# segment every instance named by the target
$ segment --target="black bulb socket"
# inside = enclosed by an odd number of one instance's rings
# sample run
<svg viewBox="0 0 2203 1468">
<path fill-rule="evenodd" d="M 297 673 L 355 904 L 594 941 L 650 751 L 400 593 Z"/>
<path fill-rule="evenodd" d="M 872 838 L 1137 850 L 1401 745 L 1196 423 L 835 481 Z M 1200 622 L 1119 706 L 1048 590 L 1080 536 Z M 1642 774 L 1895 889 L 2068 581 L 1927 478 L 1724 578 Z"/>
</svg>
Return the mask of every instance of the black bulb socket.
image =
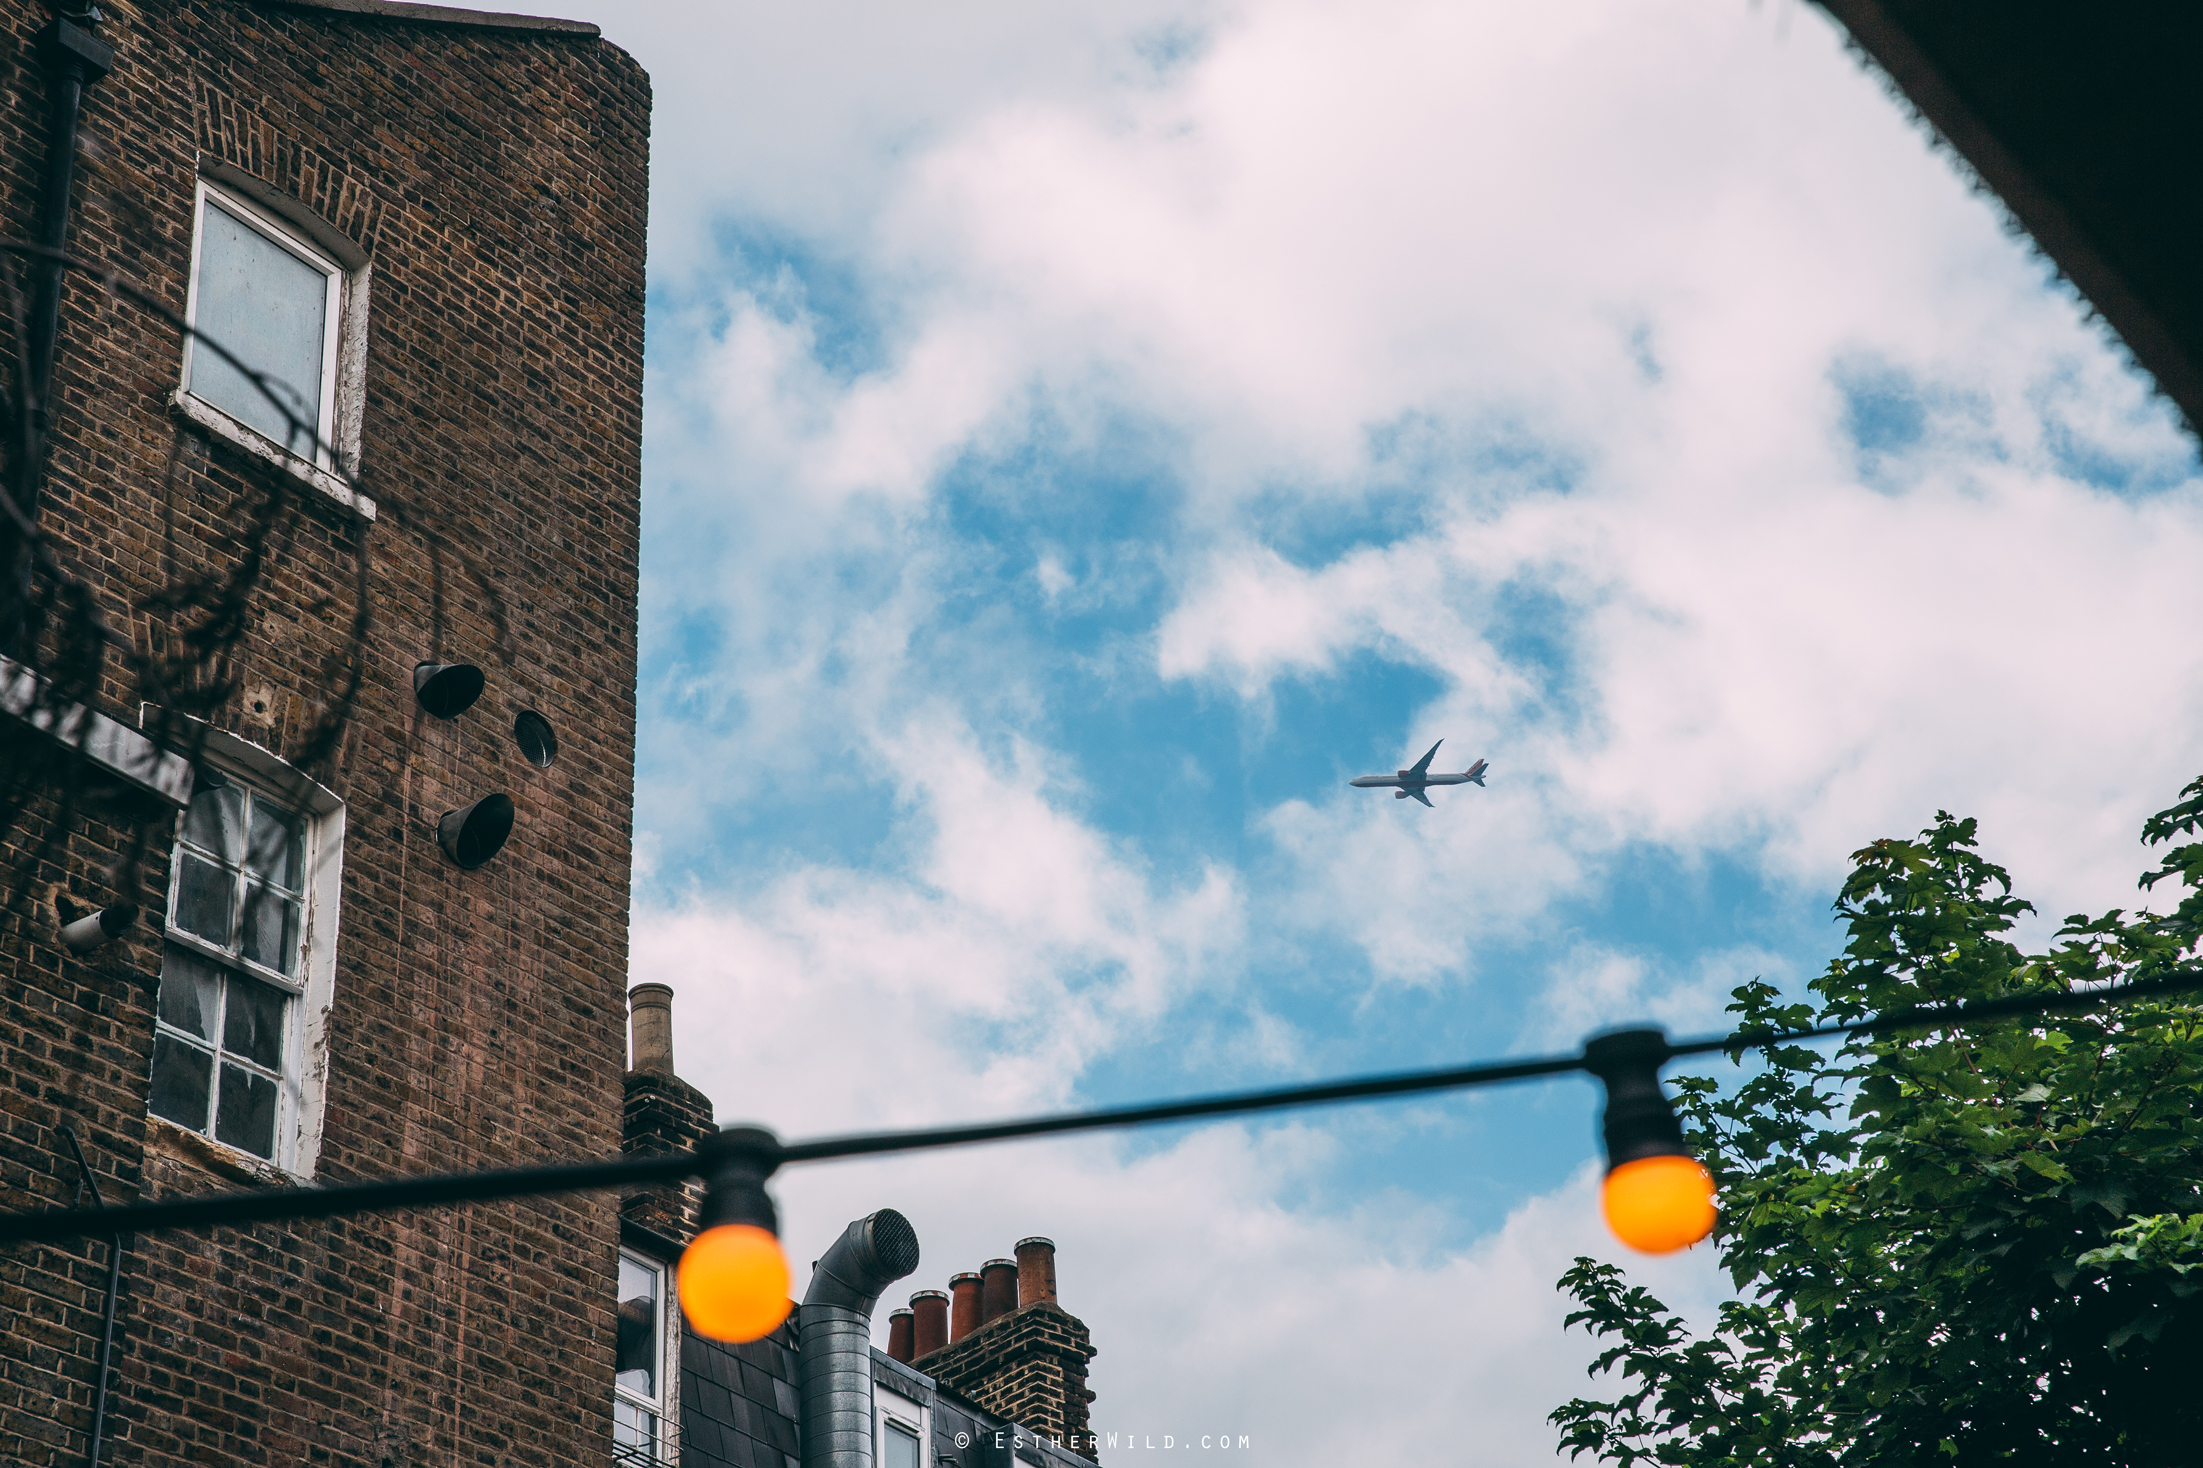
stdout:
<svg viewBox="0 0 2203 1468">
<path fill-rule="evenodd" d="M 765 1185 L 781 1161 L 781 1141 L 771 1131 L 756 1127 L 729 1127 L 704 1140 L 697 1149 L 706 1188 L 699 1216 L 699 1231 L 730 1224 L 756 1226 L 778 1237 L 777 1209 Z"/>
<path fill-rule="evenodd" d="M 1607 1094 L 1601 1127 L 1609 1172 L 1626 1163 L 1656 1156 L 1688 1156 L 1680 1119 L 1659 1081 L 1659 1070 L 1673 1054 L 1662 1031 L 1641 1028 L 1597 1036 L 1584 1045 L 1583 1067 L 1601 1080 Z"/>
</svg>

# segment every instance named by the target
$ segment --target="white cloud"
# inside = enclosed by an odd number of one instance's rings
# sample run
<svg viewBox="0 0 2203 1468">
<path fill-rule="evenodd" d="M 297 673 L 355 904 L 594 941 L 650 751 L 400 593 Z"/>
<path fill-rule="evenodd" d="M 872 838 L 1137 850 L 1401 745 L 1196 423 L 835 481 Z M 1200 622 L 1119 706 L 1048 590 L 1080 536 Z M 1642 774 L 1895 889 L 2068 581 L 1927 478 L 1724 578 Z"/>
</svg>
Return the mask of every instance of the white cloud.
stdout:
<svg viewBox="0 0 2203 1468">
<path fill-rule="evenodd" d="M 1656 1024 L 1671 1035 L 1719 1033 L 1732 1027 L 1735 1019 L 1724 1012 L 1734 989 L 1756 978 L 1780 985 L 1792 977 L 1790 964 L 1779 954 L 1749 946 L 1707 951 L 1694 956 L 1686 972 L 1675 972 L 1656 957 L 1592 942 L 1579 942 L 1553 962 L 1534 1006 L 1534 1017 L 1523 1035 L 1521 1049 L 1548 1052 L 1571 1049 L 1595 1032 L 1645 1022 Z"/>
<path fill-rule="evenodd" d="M 874 757 L 895 778 L 914 852 L 900 875 L 811 865 L 772 877 L 735 907 L 702 900 L 637 915 L 633 973 L 676 983 L 682 992 L 683 1071 L 734 1110 L 838 1126 L 941 1120 L 960 1111 L 1062 1104 L 1091 1057 L 1146 1037 L 1188 984 L 1231 985 L 1230 955 L 1243 940 L 1243 899 L 1229 873 L 1214 868 L 1183 890 L 1158 890 L 1134 859 L 1048 802 L 1043 753 L 1020 745 L 1006 770 L 988 763 L 960 727 L 918 720 L 882 736 Z M 775 1076 L 768 1057 L 806 1056 L 798 1075 Z M 811 1065 L 828 1036 L 836 1063 Z"/>
</svg>

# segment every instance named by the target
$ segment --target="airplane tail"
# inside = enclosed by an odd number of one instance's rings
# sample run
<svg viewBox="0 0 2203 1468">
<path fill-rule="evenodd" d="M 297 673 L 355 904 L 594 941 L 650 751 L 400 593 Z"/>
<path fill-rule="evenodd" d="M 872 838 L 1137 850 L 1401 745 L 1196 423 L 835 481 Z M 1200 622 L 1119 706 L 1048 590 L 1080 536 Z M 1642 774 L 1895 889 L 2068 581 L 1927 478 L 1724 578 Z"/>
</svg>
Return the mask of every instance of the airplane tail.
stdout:
<svg viewBox="0 0 2203 1468">
<path fill-rule="evenodd" d="M 1488 761 L 1481 758 L 1464 773 L 1465 778 L 1470 782 L 1486 788 L 1484 776 L 1488 768 Z"/>
</svg>

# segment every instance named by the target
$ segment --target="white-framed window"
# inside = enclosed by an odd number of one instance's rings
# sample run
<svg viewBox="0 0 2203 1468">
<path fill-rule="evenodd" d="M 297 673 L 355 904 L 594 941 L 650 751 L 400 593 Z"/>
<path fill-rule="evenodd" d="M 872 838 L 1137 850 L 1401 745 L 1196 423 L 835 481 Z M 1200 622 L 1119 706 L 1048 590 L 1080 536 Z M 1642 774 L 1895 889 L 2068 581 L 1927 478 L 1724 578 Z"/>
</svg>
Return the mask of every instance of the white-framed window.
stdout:
<svg viewBox="0 0 2203 1468">
<path fill-rule="evenodd" d="M 326 1067 L 319 1063 L 332 992 L 344 807 L 332 794 L 268 752 L 221 731 L 201 729 L 205 746 L 192 798 L 180 817 L 173 857 L 154 1033 L 149 1109 L 158 1118 L 297 1177 L 310 1177 L 319 1148 Z"/>
<path fill-rule="evenodd" d="M 877 1385 L 874 1392 L 876 1423 L 875 1459 L 880 1468 L 927 1468 L 928 1409 L 924 1404 Z"/>
<path fill-rule="evenodd" d="M 618 1254 L 618 1319 L 613 1430 L 614 1462 L 622 1468 L 654 1468 L 674 1462 L 674 1352 L 667 1305 L 667 1271 L 663 1263 L 623 1249 Z"/>
<path fill-rule="evenodd" d="M 283 406 L 274 403 L 237 367 L 187 334 L 184 345 L 181 388 L 187 396 L 323 469 L 333 467 L 340 337 L 344 319 L 345 266 L 269 211 L 201 177 L 196 186 L 192 264 L 185 317 L 195 330 L 210 336 L 252 368 L 267 375 Z"/>
</svg>

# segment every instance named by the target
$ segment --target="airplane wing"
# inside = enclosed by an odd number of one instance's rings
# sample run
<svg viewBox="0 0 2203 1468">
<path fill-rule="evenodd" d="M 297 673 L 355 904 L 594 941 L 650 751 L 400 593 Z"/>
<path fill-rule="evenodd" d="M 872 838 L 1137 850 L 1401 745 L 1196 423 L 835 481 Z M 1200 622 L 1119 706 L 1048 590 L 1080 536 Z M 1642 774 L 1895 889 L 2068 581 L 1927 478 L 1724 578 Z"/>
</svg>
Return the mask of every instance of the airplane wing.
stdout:
<svg viewBox="0 0 2203 1468">
<path fill-rule="evenodd" d="M 1404 794 L 1422 803 L 1427 807 L 1435 809 L 1421 787 L 1412 787 L 1405 790 Z"/>
<path fill-rule="evenodd" d="M 1403 773 L 1412 776 L 1421 776 L 1427 773 L 1430 765 L 1443 740 L 1438 743 L 1434 744 L 1428 752 L 1412 767 Z"/>
</svg>

